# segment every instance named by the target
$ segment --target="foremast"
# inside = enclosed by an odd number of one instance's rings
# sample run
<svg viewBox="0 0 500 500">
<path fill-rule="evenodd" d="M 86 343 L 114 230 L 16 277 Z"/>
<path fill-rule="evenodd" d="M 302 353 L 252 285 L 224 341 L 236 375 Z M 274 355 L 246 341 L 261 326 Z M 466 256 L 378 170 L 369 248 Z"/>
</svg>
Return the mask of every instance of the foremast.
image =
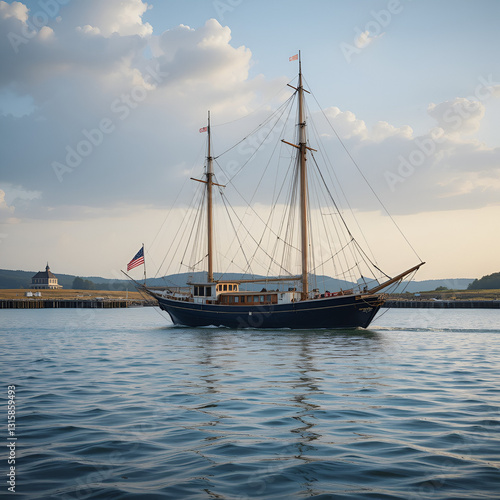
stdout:
<svg viewBox="0 0 500 500">
<path fill-rule="evenodd" d="M 208 264 L 207 277 L 207 281 L 212 284 L 213 280 L 213 158 L 211 154 L 211 140 L 210 117 L 210 110 L 208 116 L 207 132 L 208 136 L 207 161 L 206 183 L 207 193 L 207 246 L 208 244 L 207 253 Z"/>
<path fill-rule="evenodd" d="M 206 184 L 207 217 L 207 283 L 214 283 L 213 266 L 213 250 L 214 246 L 213 229 L 213 185 L 224 187 L 226 187 L 213 181 L 214 176 L 213 167 L 213 159 L 211 151 L 211 138 L 210 115 L 210 110 L 208 113 L 208 118 L 207 127 L 200 129 L 200 132 L 207 132 L 207 140 L 208 144 L 207 149 L 207 158 L 205 180 L 190 178 L 193 180 Z"/>
</svg>

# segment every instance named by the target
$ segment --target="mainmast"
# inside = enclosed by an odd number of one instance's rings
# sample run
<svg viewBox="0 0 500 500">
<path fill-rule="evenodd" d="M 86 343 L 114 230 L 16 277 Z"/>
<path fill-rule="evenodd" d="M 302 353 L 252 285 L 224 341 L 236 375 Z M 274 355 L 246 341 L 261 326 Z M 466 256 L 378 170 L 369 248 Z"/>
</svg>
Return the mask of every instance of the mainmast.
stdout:
<svg viewBox="0 0 500 500">
<path fill-rule="evenodd" d="M 308 281 L 308 224 L 307 209 L 308 205 L 307 172 L 307 150 L 316 151 L 307 146 L 306 125 L 304 106 L 304 91 L 302 80 L 300 50 L 298 55 L 299 63 L 299 73 L 298 86 L 294 88 L 291 84 L 287 84 L 298 92 L 298 110 L 299 142 L 298 146 L 282 139 L 283 142 L 298 149 L 298 161 L 300 188 L 300 200 L 301 250 L 302 260 L 301 264 L 302 300 L 307 300 L 309 288 Z M 298 59 L 295 55 L 291 60 Z"/>
<path fill-rule="evenodd" d="M 307 140 L 306 135 L 306 125 L 304 109 L 304 91 L 302 81 L 300 50 L 299 52 L 299 72 L 298 89 L 299 149 L 299 167 L 300 189 L 300 203 L 301 225 L 301 242 L 302 264 L 302 300 L 307 299 L 308 295 L 308 235 L 307 212 L 307 165 L 306 163 L 307 159 L 306 155 L 307 149 L 306 144 Z"/>
<path fill-rule="evenodd" d="M 207 237 L 208 245 L 208 268 L 207 281 L 212 284 L 213 280 L 213 202 L 212 198 L 213 176 L 213 159 L 211 153 L 211 141 L 210 118 L 210 110 L 208 113 L 208 123 L 207 127 L 208 137 L 207 166 L 206 178 L 207 196 L 207 231 L 208 239 Z"/>
</svg>

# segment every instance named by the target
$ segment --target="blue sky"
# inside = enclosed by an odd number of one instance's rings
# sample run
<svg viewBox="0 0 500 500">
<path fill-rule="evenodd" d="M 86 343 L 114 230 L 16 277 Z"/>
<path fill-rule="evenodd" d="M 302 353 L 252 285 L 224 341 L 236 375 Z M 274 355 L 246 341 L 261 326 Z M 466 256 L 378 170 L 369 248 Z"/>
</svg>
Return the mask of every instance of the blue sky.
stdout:
<svg viewBox="0 0 500 500">
<path fill-rule="evenodd" d="M 38 270 L 49 260 L 55 272 L 112 277 L 136 250 L 137 242 L 153 242 L 173 195 L 178 191 L 203 145 L 197 130 L 204 122 L 207 109 L 212 109 L 215 123 L 230 122 L 256 110 L 296 75 L 297 65 L 287 59 L 301 49 L 305 79 L 322 107 L 331 118 L 377 190 L 427 264 L 418 278 L 477 277 L 500 270 L 495 248 L 500 244 L 495 228 L 500 214 L 500 64 L 498 59 L 500 2 L 493 0 L 401 0 L 273 1 L 249 0 L 171 1 L 27 0 L 23 2 L 0 1 L 0 133 L 0 268 Z M 68 148 L 74 149 L 96 128 L 104 129 L 100 143 L 76 165 L 68 165 Z M 140 88 L 144 93 L 136 103 L 124 104 L 122 96 Z M 168 76 L 150 76 L 154 65 L 166 69 Z M 85 257 L 104 244 L 98 261 Z M 358 211 L 369 213 L 369 207 L 359 200 Z M 421 163 L 417 152 L 426 151 Z M 412 171 L 404 170 L 409 158 Z M 36 240 L 37 253 L 30 251 Z"/>
<path fill-rule="evenodd" d="M 327 0 L 279 2 L 238 0 L 217 2 L 199 0 L 182 3 L 173 1 L 150 2 L 154 7 L 143 16 L 159 32 L 180 23 L 195 27 L 203 25 L 208 18 L 213 17 L 231 28 L 233 45 L 250 47 L 253 57 L 250 75 L 264 74 L 269 78 L 280 77 L 287 68 L 290 79 L 295 74 L 295 67 L 288 68 L 280 62 L 301 48 L 309 80 L 313 83 L 320 102 L 334 100 L 357 114 L 363 113 L 364 118 L 373 122 L 383 119 L 399 125 L 406 124 L 409 112 L 427 108 L 428 101 L 440 102 L 454 96 L 463 96 L 475 89 L 477 76 L 491 74 L 498 53 L 499 41 L 496 32 L 500 15 L 500 4 L 496 0 L 473 2 L 467 0 L 445 1 L 421 0 L 401 0 L 393 3 L 392 14 L 387 10 L 391 3 L 386 0 L 331 1 Z M 356 34 L 367 29 L 382 31 L 383 35 L 373 44 L 352 57 L 350 62 L 346 61 L 340 44 L 353 44 Z"/>
</svg>

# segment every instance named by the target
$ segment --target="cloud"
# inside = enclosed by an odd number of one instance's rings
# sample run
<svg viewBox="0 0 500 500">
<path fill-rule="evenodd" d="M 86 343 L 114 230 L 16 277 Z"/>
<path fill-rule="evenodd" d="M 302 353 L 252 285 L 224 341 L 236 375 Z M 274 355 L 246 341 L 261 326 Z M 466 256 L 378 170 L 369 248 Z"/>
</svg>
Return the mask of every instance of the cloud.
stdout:
<svg viewBox="0 0 500 500">
<path fill-rule="evenodd" d="M 97 33 L 107 38 L 114 36 L 130 36 L 137 35 L 141 37 L 146 37 L 152 34 L 153 29 L 150 24 L 142 20 L 142 16 L 151 7 L 141 0 L 108 0 L 104 2 L 97 0 L 85 0 L 85 2 L 55 2 L 45 5 L 41 2 L 38 3 L 38 10 L 34 7 L 30 12 L 21 2 L 15 2 L 11 5 L 16 7 L 2 8 L 0 3 L 0 16 L 4 10 L 9 17 L 15 17 L 27 25 L 29 29 L 36 31 L 43 28 L 43 26 L 58 24 L 57 29 L 66 35 L 72 31 L 82 31 L 88 33 Z"/>
<path fill-rule="evenodd" d="M 28 10 L 27 6 L 21 3 L 16 1 L 10 4 L 2 0 L 0 3 L 0 19 L 7 19 L 11 18 L 16 19 L 22 22 L 26 22 L 28 18 Z"/>
<path fill-rule="evenodd" d="M 0 118 L 2 141 L 0 148 L 0 182 L 39 195 L 12 201 L 7 188 L 7 207 L 15 206 L 17 217 L 48 218 L 89 218 L 89 207 L 98 210 L 124 206 L 165 206 L 177 192 L 187 170 L 197 161 L 202 165 L 203 155 L 193 158 L 193 144 L 203 148 L 203 139 L 197 131 L 205 123 L 207 110 L 211 110 L 213 123 L 230 122 L 259 108 L 256 117 L 263 118 L 268 109 L 259 107 L 287 83 L 285 77 L 271 82 L 261 75 L 249 78 L 253 55 L 248 47 L 234 45 L 229 28 L 212 19 L 197 28 L 180 25 L 158 34 L 142 18 L 149 6 L 140 0 L 68 2 L 43 26 L 33 26 L 35 13 L 19 2 L 9 4 L 0 1 L 0 57 L 8 70 L 0 73 L 0 97 L 5 96 L 12 102 Z M 432 209 L 441 210 L 461 205 L 479 207 L 498 200 L 499 151 L 475 140 L 489 103 L 469 98 L 457 98 L 445 102 L 429 105 L 428 112 L 437 125 L 431 130 L 416 136 L 410 124 L 396 125 L 381 120 L 370 125 L 351 111 L 332 106 L 323 111 L 382 199 L 392 199 L 393 213 L 409 213 Z M 367 198 L 353 178 L 353 167 L 342 148 L 334 150 L 335 133 L 326 123 L 318 130 L 335 157 L 335 163 L 355 193 L 355 208 L 368 209 Z M 228 146 L 233 144 L 252 128 L 226 128 Z M 488 81 L 480 91 L 493 97 L 500 93 L 500 86 Z M 15 51 L 7 36 L 12 33 L 27 39 Z M 397 182 L 388 182 L 387 172 L 399 177 Z M 366 33 L 365 44 L 374 40 Z M 227 141 L 216 134 L 216 140 Z"/>
<path fill-rule="evenodd" d="M 386 122 L 382 121 L 377 122 L 370 131 L 363 120 L 356 118 L 355 114 L 350 111 L 342 111 L 337 107 L 330 107 L 324 111 L 333 127 L 342 139 L 350 139 L 356 136 L 359 140 L 366 141 L 380 142 L 392 137 L 401 137 L 411 139 L 413 132 L 410 126 L 396 127 Z"/>
<path fill-rule="evenodd" d="M 376 35 L 372 35 L 371 36 L 370 31 L 366 30 L 366 31 L 359 33 L 355 40 L 355 45 L 360 49 L 365 48 L 372 43 L 377 39 L 382 37 L 385 33 L 381 33 Z"/>
<path fill-rule="evenodd" d="M 500 196 L 500 148 L 489 147 L 474 136 L 479 132 L 489 103 L 486 99 L 482 102 L 467 98 L 458 98 L 429 106 L 428 112 L 436 121 L 437 127 L 418 135 L 407 125 L 400 127 L 381 121 L 370 127 L 353 113 L 332 107 L 325 110 L 325 114 L 347 149 L 382 200 L 390 200 L 390 211 L 394 214 L 406 214 L 440 210 L 474 209 L 498 203 Z M 370 195 L 370 189 L 356 181 L 352 173 L 354 166 L 343 148 L 333 149 L 332 143 L 335 136 L 327 125 L 323 125 L 322 136 L 330 141 L 326 144 L 335 152 L 334 165 L 347 192 L 354 193 L 354 198 L 349 201 L 358 209 L 369 210 L 373 199 Z M 491 90 L 488 95 L 492 97 L 496 94 Z"/>
<path fill-rule="evenodd" d="M 9 206 L 6 201 L 5 198 L 5 193 L 1 188 L 0 190 L 0 223 L 8 223 L 12 221 L 12 216 L 15 210 L 13 206 Z"/>
<path fill-rule="evenodd" d="M 153 36 L 151 26 L 140 19 L 148 4 L 131 0 L 123 2 L 73 2 L 59 9 L 60 20 L 51 19 L 50 26 L 43 27 L 15 52 L 5 36 L 0 36 L 0 52 L 10 61 L 0 78 L 0 94 L 10 97 L 12 105 L 0 119 L 3 138 L 0 148 L 0 182 L 22 186 L 26 191 L 43 193 L 40 197 L 25 201 L 16 213 L 43 218 L 57 217 L 58 207 L 79 206 L 110 207 L 127 199 L 132 204 L 167 204 L 166 189 L 176 190 L 171 179 L 177 179 L 176 166 L 185 162 L 193 142 L 201 140 L 197 131 L 205 122 L 207 110 L 211 110 L 216 124 L 247 113 L 259 105 L 258 96 L 275 93 L 276 82 L 268 82 L 261 75 L 249 80 L 251 53 L 248 48 L 232 46 L 230 29 L 211 19 L 198 29 L 181 26 Z M 2 6 L 1 34 L 14 32 L 21 36 L 30 22 L 30 13 L 21 5 L 13 6 Z M 144 52 L 150 42 L 155 49 L 151 58 Z"/>
<path fill-rule="evenodd" d="M 87 0 L 84 2 L 75 2 L 68 11 L 64 13 L 66 20 L 78 28 L 85 26 L 89 28 L 91 32 L 96 32 L 105 37 L 110 37 L 113 35 L 128 36 L 137 35 L 143 37 L 151 35 L 153 31 L 152 26 L 148 23 L 143 22 L 142 17 L 149 7 L 148 4 L 140 0 L 107 0 L 103 3 L 102 0 Z"/>
<path fill-rule="evenodd" d="M 482 102 L 465 98 L 455 98 L 454 100 L 443 102 L 437 105 L 433 103 L 429 104 L 428 109 L 428 114 L 436 120 L 438 126 L 448 135 L 465 135 L 474 133 L 479 130 L 481 121 L 485 113 L 485 106 Z"/>
</svg>

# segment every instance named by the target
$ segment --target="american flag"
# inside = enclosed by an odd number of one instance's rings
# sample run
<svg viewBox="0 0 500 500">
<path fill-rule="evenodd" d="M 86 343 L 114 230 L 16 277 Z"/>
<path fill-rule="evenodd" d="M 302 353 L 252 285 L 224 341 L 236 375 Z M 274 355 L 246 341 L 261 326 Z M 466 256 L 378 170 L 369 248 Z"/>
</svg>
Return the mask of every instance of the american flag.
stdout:
<svg viewBox="0 0 500 500">
<path fill-rule="evenodd" d="M 201 133 L 206 132 L 208 129 L 208 127 L 206 126 L 199 129 L 200 134 Z"/>
<path fill-rule="evenodd" d="M 144 248 L 142 247 L 128 264 L 127 267 L 127 271 L 129 271 L 134 268 L 142 264 L 144 264 Z"/>
<path fill-rule="evenodd" d="M 294 55 L 290 57 L 289 58 L 289 62 L 296 60 L 298 60 L 298 54 Z"/>
</svg>

